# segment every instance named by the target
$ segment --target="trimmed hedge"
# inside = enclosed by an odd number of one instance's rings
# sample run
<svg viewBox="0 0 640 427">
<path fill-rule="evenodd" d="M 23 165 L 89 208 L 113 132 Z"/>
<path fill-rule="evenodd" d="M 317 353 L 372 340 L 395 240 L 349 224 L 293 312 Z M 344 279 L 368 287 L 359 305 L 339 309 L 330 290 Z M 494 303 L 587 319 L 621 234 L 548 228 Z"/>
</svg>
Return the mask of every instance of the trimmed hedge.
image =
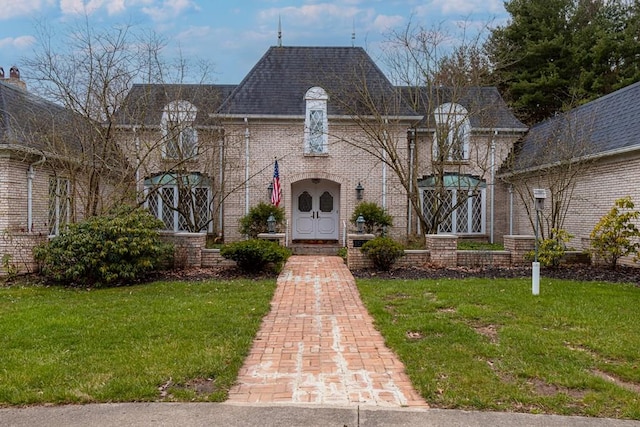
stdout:
<svg viewBox="0 0 640 427">
<path fill-rule="evenodd" d="M 403 246 L 399 243 L 388 237 L 377 237 L 363 244 L 360 251 L 363 253 L 372 261 L 375 268 L 382 271 L 389 271 L 391 268 L 399 258 L 405 255 Z"/>
<path fill-rule="evenodd" d="M 252 239 L 250 240 L 242 241 L 226 244 L 221 248 L 220 253 L 222 257 L 235 261 L 240 269 L 246 272 L 257 272 L 263 270 L 268 264 L 273 264 L 275 270 L 279 271 L 284 263 L 291 254 L 290 250 L 277 244 L 277 243 L 268 240 Z"/>
</svg>

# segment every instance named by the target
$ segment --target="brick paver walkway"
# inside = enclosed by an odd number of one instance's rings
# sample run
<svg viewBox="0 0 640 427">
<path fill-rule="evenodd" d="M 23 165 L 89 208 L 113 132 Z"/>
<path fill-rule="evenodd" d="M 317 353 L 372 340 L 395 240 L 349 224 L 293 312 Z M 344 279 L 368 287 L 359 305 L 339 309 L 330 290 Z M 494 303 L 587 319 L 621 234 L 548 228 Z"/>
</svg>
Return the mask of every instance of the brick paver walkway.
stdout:
<svg viewBox="0 0 640 427">
<path fill-rule="evenodd" d="M 371 318 L 362 304 L 352 276 L 340 257 L 322 256 L 291 256 L 279 277 L 270 313 L 264 319 L 251 351 L 240 372 L 237 385 L 231 389 L 228 401 L 234 403 L 312 403 L 342 405 L 414 406 L 427 406 L 413 388 L 404 372 L 404 366 L 384 344 L 381 335 L 374 329 Z"/>
</svg>

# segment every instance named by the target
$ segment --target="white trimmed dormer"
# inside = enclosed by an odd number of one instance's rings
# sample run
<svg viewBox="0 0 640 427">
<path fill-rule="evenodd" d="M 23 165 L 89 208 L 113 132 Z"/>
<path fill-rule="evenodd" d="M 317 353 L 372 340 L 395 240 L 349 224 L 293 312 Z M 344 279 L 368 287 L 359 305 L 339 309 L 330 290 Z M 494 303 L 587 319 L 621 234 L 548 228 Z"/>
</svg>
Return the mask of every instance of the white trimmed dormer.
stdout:
<svg viewBox="0 0 640 427">
<path fill-rule="evenodd" d="M 437 161 L 460 162 L 469 160 L 469 142 L 471 129 L 467 110 L 461 105 L 453 103 L 444 103 L 435 108 L 434 115 L 436 126 L 433 143 L 433 159 Z"/>
<path fill-rule="evenodd" d="M 306 110 L 305 115 L 304 140 L 304 153 L 313 155 L 320 154 L 326 154 L 328 151 L 328 130 L 327 107 L 328 96 L 325 90 L 319 87 L 312 87 L 306 92 L 305 97 Z"/>
<path fill-rule="evenodd" d="M 198 135 L 194 125 L 197 114 L 197 108 L 190 102 L 183 100 L 180 100 L 169 103 L 164 107 L 161 120 L 162 135 L 164 140 L 162 154 L 164 159 L 178 159 L 182 160 L 191 159 L 197 155 L 198 147 Z"/>
</svg>

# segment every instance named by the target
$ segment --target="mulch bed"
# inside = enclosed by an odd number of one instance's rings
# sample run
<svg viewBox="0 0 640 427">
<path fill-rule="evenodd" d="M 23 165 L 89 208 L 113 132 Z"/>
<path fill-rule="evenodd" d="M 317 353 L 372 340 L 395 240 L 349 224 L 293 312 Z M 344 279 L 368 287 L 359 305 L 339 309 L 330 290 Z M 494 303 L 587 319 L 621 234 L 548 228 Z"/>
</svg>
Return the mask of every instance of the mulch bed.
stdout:
<svg viewBox="0 0 640 427">
<path fill-rule="evenodd" d="M 488 278 L 522 278 L 531 277 L 531 267 L 493 268 L 423 268 L 415 267 L 413 268 L 398 268 L 387 271 L 378 271 L 371 269 L 355 270 L 351 273 L 357 278 L 408 279 L 428 279 L 447 278 L 460 279 L 473 277 Z M 621 266 L 615 270 L 587 265 L 571 265 L 554 268 L 541 268 L 540 277 L 588 281 L 594 281 L 628 283 L 633 283 L 640 286 L 640 269 Z M 255 274 L 247 274 L 234 267 L 219 267 L 217 268 L 197 268 L 186 270 L 176 270 L 166 271 L 155 274 L 149 280 L 190 280 L 194 281 L 215 279 L 226 280 L 243 279 L 258 280 L 278 277 L 274 272 L 263 272 Z"/>
</svg>

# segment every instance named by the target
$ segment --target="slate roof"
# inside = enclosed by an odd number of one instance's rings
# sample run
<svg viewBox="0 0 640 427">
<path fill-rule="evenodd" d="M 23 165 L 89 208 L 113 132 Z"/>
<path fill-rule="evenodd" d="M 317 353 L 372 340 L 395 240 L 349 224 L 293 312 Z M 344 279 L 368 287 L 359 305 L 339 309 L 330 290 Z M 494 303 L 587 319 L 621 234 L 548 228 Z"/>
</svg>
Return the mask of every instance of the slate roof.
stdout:
<svg viewBox="0 0 640 427">
<path fill-rule="evenodd" d="M 219 109 L 219 114 L 237 116 L 249 115 L 266 116 L 304 116 L 306 106 L 304 97 L 309 88 L 318 86 L 324 89 L 329 96 L 327 107 L 329 115 L 351 115 L 360 96 L 354 96 L 354 88 L 363 88 L 360 82 L 365 81 L 368 92 L 375 100 L 390 99 L 398 101 L 392 115 L 416 117 L 416 113 L 397 96 L 397 92 L 384 74 L 361 47 L 271 47 L 267 51 Z M 349 104 L 349 96 L 354 103 L 344 106 L 345 101 Z"/>
<path fill-rule="evenodd" d="M 59 105 L 46 100 L 12 84 L 0 82 L 0 144 L 18 146 L 37 151 L 51 151 L 50 141 L 54 137 L 58 140 L 63 141 L 70 149 L 80 150 L 74 124 L 73 113 Z"/>
<path fill-rule="evenodd" d="M 237 86 L 233 85 L 190 84 L 134 84 L 116 115 L 116 124 L 127 126 L 142 125 L 151 127 L 160 126 L 162 113 L 165 106 L 172 101 L 179 100 L 185 100 L 191 102 L 198 110 L 195 123 L 196 126 L 210 126 L 215 125 L 215 121 L 208 116 L 213 113 Z"/>
<path fill-rule="evenodd" d="M 479 87 L 459 88 L 455 89 L 447 87 L 417 89 L 406 86 L 402 86 L 403 95 L 416 110 L 425 116 L 420 127 L 431 128 L 435 127 L 433 111 L 437 106 L 449 102 L 461 105 L 469 112 L 469 120 L 472 128 L 480 128 L 523 132 L 527 130 L 527 126 L 518 120 L 512 113 L 495 87 Z"/>
<path fill-rule="evenodd" d="M 513 172 L 550 165 L 571 158 L 604 156 L 625 150 L 640 150 L 640 81 L 533 126 L 525 137 L 516 145 L 513 167 Z"/>
</svg>

